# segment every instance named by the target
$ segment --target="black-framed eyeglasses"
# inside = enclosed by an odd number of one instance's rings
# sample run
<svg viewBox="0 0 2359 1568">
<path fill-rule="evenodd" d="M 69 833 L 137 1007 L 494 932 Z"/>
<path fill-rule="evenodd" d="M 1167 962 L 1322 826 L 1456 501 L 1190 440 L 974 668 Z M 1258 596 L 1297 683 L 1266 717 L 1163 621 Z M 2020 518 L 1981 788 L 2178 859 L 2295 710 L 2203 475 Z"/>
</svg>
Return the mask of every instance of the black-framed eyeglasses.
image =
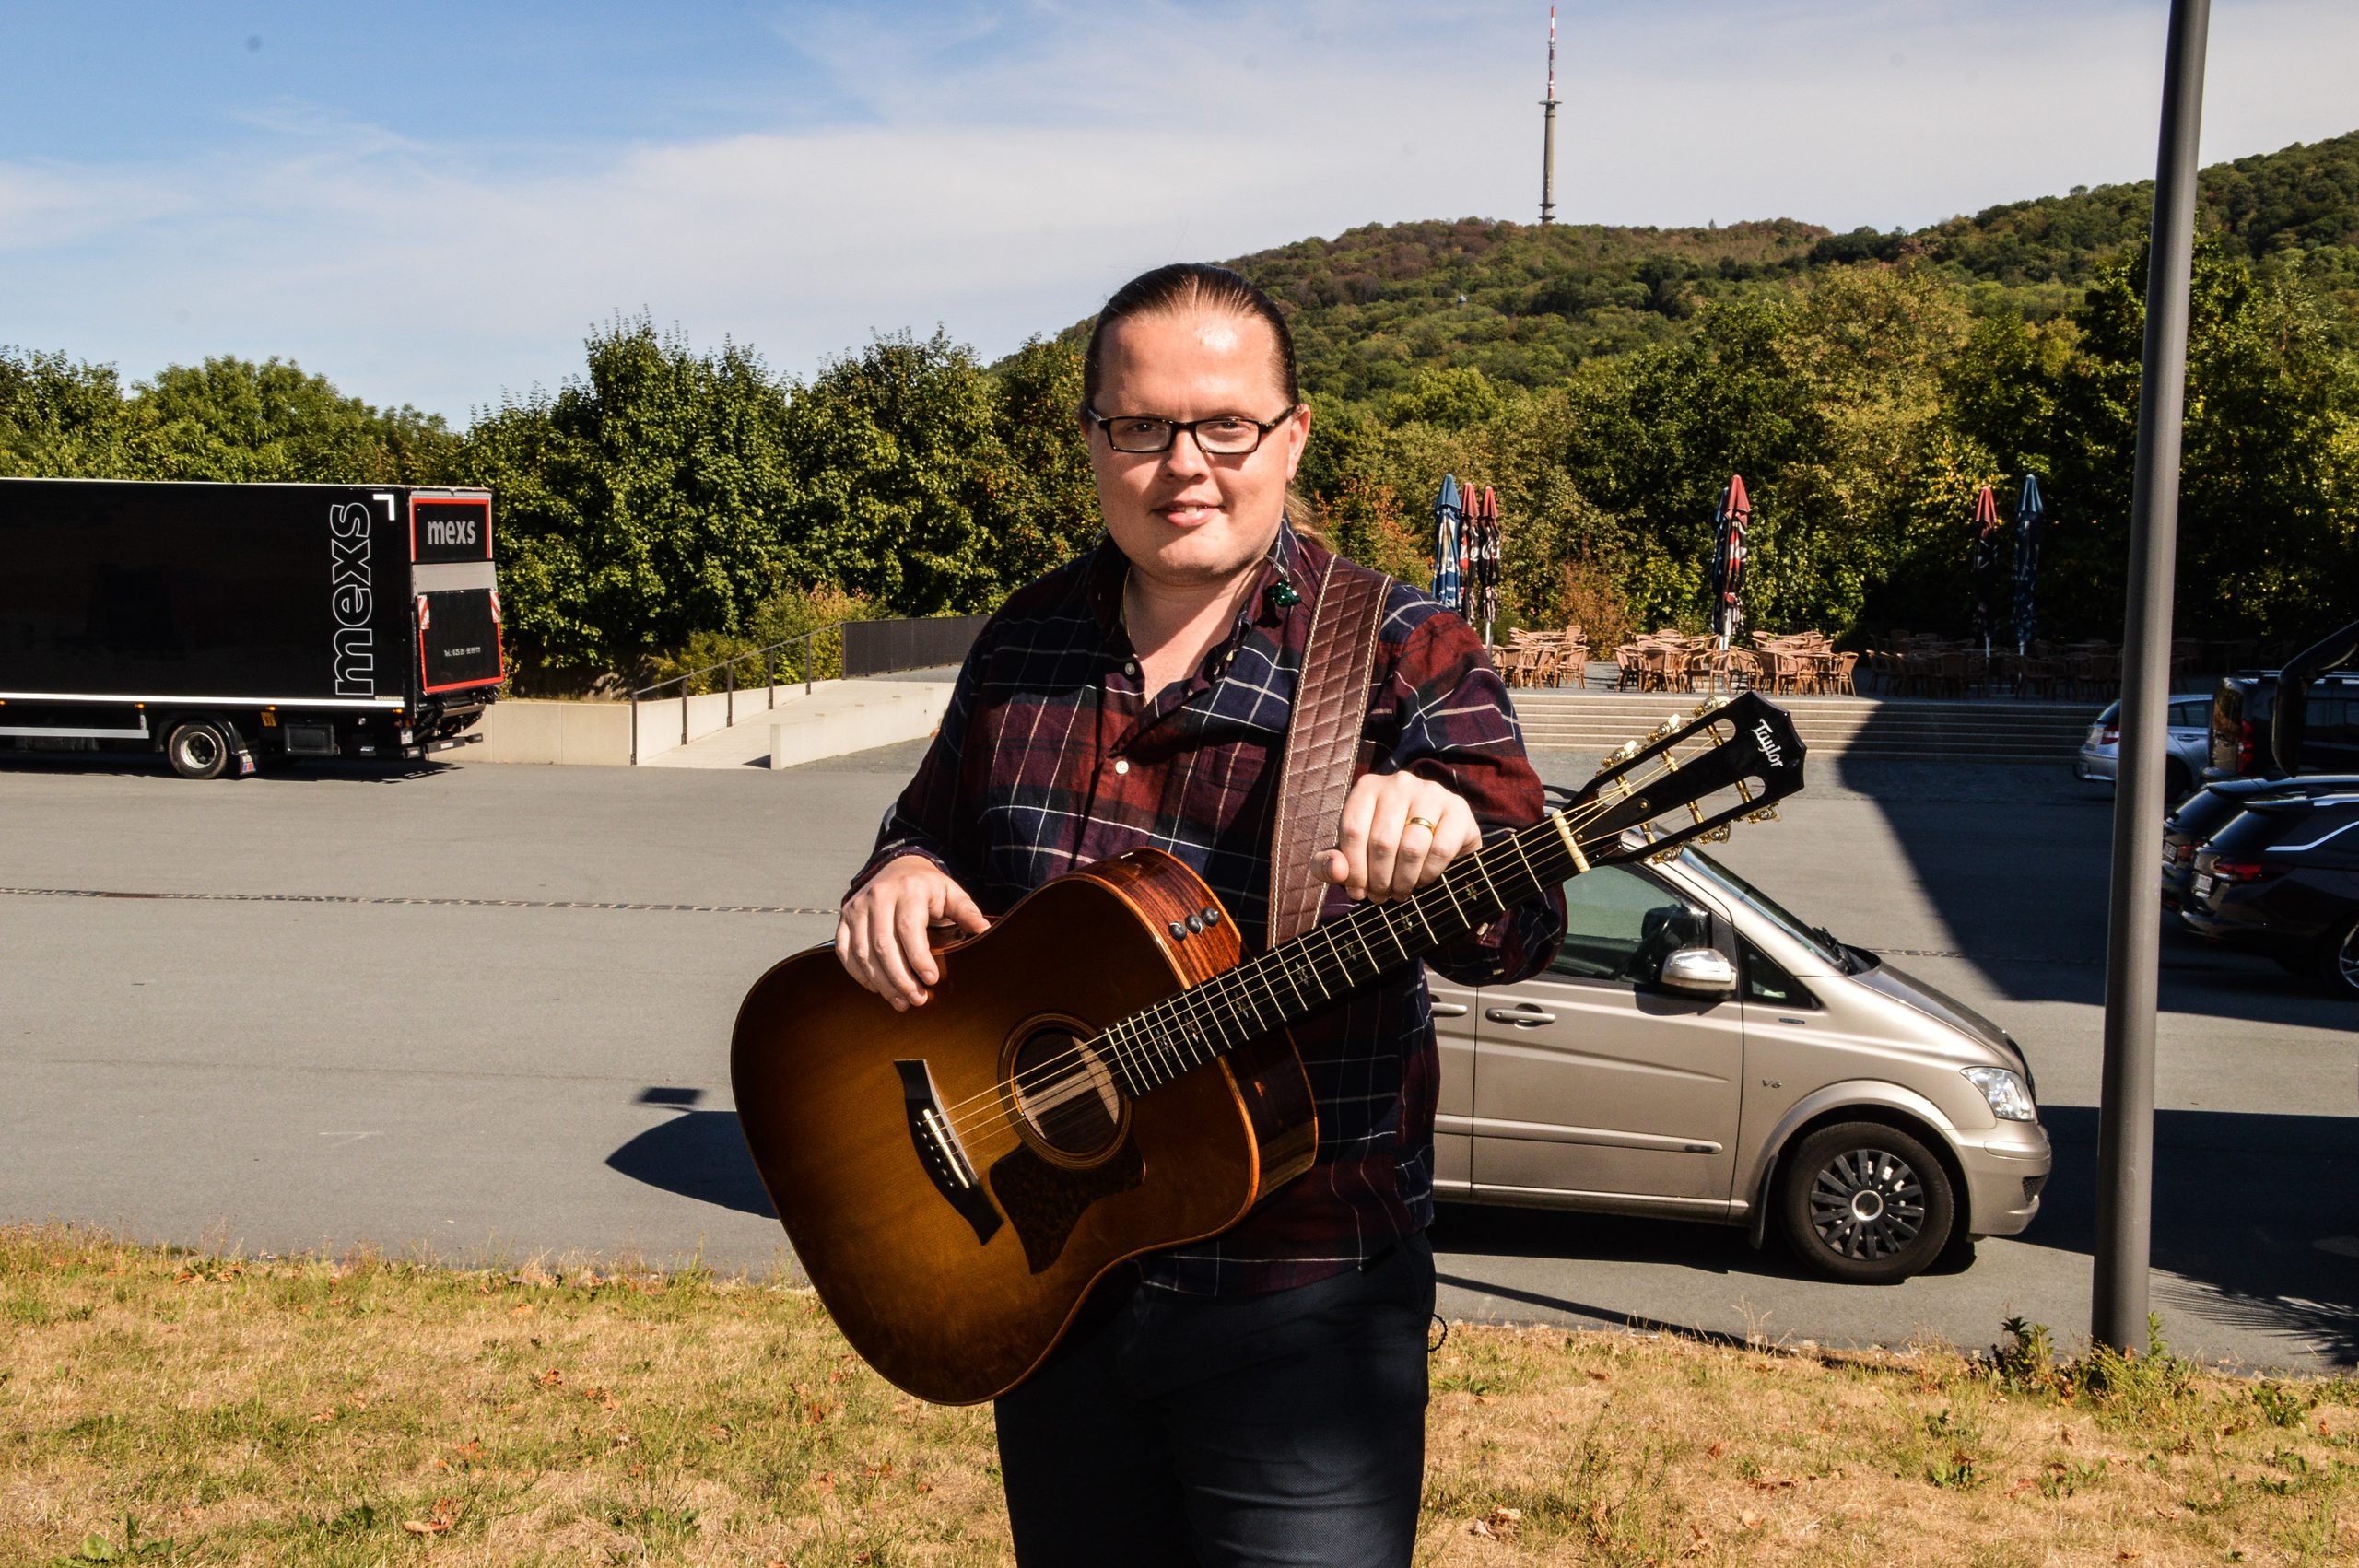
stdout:
<svg viewBox="0 0 2359 1568">
<path fill-rule="evenodd" d="M 1297 404 L 1266 423 L 1239 415 L 1222 415 L 1186 422 L 1151 416 L 1104 416 L 1093 409 L 1085 409 L 1086 416 L 1098 427 L 1115 451 L 1129 453 L 1161 453 L 1170 450 L 1180 432 L 1189 433 L 1205 455 L 1239 456 L 1254 452 L 1270 432 L 1286 422 L 1297 409 Z"/>
</svg>

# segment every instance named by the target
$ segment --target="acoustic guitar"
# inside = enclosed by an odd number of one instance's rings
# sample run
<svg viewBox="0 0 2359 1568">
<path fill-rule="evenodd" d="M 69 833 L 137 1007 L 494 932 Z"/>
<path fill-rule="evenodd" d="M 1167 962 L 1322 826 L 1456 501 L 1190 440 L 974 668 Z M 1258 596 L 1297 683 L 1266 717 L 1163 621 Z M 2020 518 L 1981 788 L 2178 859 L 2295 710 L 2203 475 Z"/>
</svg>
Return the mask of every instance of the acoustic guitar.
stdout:
<svg viewBox="0 0 2359 1568">
<path fill-rule="evenodd" d="M 1675 853 L 1682 843 L 1766 814 L 1801 786 L 1804 749 L 1785 712 L 1749 693 L 1622 748 L 1567 808 L 1457 860 L 1412 898 L 1366 905 L 1250 959 L 1221 901 L 1188 867 L 1164 852 L 1142 848 L 1048 882 L 980 934 L 944 944 L 929 1002 L 899 1013 L 850 978 L 827 943 L 782 961 L 753 986 L 734 1025 L 731 1077 L 750 1153 L 800 1263 L 853 1348 L 890 1382 L 929 1401 L 968 1404 L 1005 1393 L 1049 1356 L 1095 1282 L 1124 1259 L 1221 1233 L 1313 1163 L 1318 1137 L 1310 1089 L 1286 1025 L 1387 971 L 1410 964 L 1590 866 Z"/>
</svg>

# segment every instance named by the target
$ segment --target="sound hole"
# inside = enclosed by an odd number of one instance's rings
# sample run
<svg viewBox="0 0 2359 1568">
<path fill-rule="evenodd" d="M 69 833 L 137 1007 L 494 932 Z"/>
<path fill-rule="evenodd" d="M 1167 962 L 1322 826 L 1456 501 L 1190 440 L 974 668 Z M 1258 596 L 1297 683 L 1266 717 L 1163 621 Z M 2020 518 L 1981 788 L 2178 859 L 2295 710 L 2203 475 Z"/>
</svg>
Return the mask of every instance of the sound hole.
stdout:
<svg viewBox="0 0 2359 1568">
<path fill-rule="evenodd" d="M 1039 1139 L 1060 1153 L 1077 1157 L 1097 1153 L 1110 1146 L 1118 1130 L 1121 1110 L 1121 1095 L 1108 1066 L 1096 1051 L 1066 1030 L 1050 1027 L 1032 1036 L 1017 1049 L 1012 1065 L 1017 1114 Z"/>
</svg>

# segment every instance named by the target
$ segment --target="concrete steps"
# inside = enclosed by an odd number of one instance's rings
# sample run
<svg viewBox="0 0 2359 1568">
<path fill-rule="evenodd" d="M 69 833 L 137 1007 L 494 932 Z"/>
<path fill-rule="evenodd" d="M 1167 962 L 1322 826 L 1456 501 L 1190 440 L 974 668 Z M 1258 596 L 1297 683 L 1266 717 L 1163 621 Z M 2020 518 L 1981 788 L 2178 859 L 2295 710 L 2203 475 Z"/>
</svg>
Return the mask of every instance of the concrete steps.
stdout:
<svg viewBox="0 0 2359 1568">
<path fill-rule="evenodd" d="M 1879 761 L 2022 763 L 2049 765 L 2071 763 L 2100 706 L 2025 701 L 1793 696 L 1772 699 L 1792 715 L 1797 730 L 1813 755 Z M 1703 696 L 1690 694 L 1590 693 L 1519 690 L 1512 696 L 1528 746 L 1603 753 L 1638 737 L 1668 718 L 1686 719 Z"/>
</svg>

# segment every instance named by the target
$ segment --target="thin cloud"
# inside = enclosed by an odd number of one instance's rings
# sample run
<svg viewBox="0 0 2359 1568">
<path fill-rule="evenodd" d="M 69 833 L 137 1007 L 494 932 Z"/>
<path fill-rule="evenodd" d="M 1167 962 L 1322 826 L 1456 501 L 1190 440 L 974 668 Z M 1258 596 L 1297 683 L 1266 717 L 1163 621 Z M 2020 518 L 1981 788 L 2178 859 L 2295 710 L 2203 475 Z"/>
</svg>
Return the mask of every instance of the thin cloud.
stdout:
<svg viewBox="0 0 2359 1568">
<path fill-rule="evenodd" d="M 831 124 L 773 123 L 702 139 L 565 149 L 557 132 L 524 154 L 284 104 L 263 113 L 266 134 L 165 167 L 0 165 L 0 337 L 117 361 L 132 375 L 215 352 L 291 356 L 371 401 L 414 403 L 454 416 L 575 369 L 589 325 L 640 308 L 710 344 L 730 334 L 799 374 L 882 330 L 946 328 L 991 357 L 1080 317 L 1132 272 L 1178 255 L 1224 256 L 1371 222 L 1475 215 L 1529 220 L 1536 208 L 1543 9 L 1485 4 L 1437 27 L 1427 8 L 1144 5 L 1119 10 L 1040 4 L 1014 11 L 954 13 L 932 31 L 863 11 L 799 12 L 780 24 L 847 105 Z M 1566 7 L 1556 198 L 1567 220 L 1668 225 L 1788 216 L 1845 228 L 1913 226 L 1990 204 L 2151 171 L 2163 27 L 2159 7 L 1792 4 Z M 2359 50 L 2359 8 L 2311 0 L 2224 0 L 2215 10 L 2204 152 L 2217 159 L 2343 132 L 2355 117 L 2338 64 Z"/>
</svg>

